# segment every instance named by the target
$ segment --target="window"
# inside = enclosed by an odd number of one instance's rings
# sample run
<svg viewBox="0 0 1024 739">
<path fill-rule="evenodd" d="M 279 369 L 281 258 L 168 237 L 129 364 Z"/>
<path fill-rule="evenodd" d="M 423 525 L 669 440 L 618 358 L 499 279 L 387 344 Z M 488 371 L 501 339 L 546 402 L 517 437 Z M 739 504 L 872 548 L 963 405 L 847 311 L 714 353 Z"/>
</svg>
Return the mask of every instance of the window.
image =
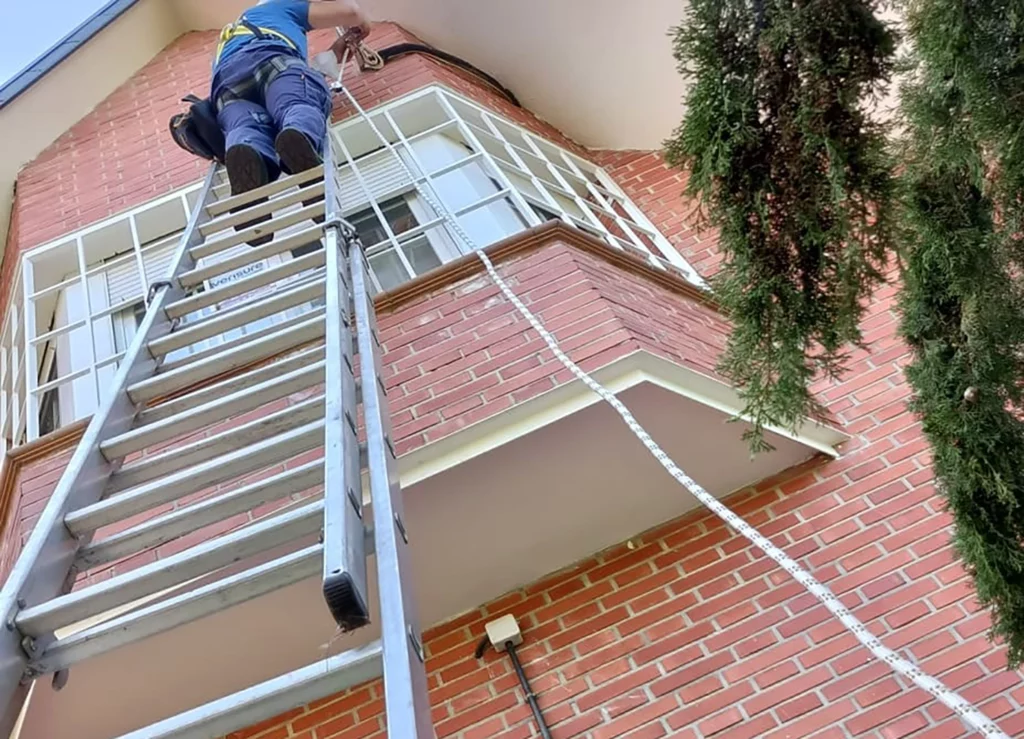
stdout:
<svg viewBox="0 0 1024 739">
<path fill-rule="evenodd" d="M 372 207 L 358 212 L 348 217 L 348 222 L 354 227 L 367 255 L 377 290 L 389 290 L 398 286 L 415 276 L 422 274 L 442 265 L 444 259 L 444 247 L 433 243 L 427 235 L 419 233 L 420 221 L 413 212 L 410 201 L 415 202 L 415 196 L 405 196 L 382 202 L 378 206 L 390 231 L 395 235 L 397 244 L 392 243 L 385 227 Z M 291 251 L 292 258 L 298 258 L 323 248 L 322 242 L 316 241 Z M 418 234 L 407 239 L 402 236 L 414 231 Z"/>
<path fill-rule="evenodd" d="M 44 435 L 55 431 L 61 427 L 58 390 L 54 389 L 44 394 L 40 405 L 40 434 Z M 47 383 L 51 383 L 58 379 L 58 368 L 55 359 L 55 353 L 51 347 L 48 351 L 43 363 L 44 370 L 39 379 Z"/>
<path fill-rule="evenodd" d="M 446 89 L 435 85 L 369 111 L 373 126 L 361 118 L 350 119 L 330 131 L 336 155 L 341 214 L 357 229 L 368 258 L 373 289 L 386 292 L 469 252 L 472 246 L 485 247 L 544 222 L 558 220 L 618 248 L 631 247 L 647 252 L 653 264 L 674 263 L 701 285 L 699 277 L 602 170 L 578 156 Z M 22 443 L 93 413 L 144 318 L 147 286 L 166 276 L 200 189 L 197 184 L 28 252 L 23 260 L 12 311 L 5 317 L 0 348 L 0 427 L 13 444 Z M 170 362 L 324 308 L 322 298 L 262 318 L 169 355 Z M 323 246 L 320 240 L 212 278 L 198 289 L 213 290 L 314 253 Z M 231 297 L 181 319 L 182 325 L 263 295 L 269 286 Z M 242 244 L 201 261 L 201 265 L 228 258 L 251 247 Z M 290 276 L 297 283 L 321 278 L 323 266 Z M 283 230 L 282 238 L 310 227 L 308 221 Z M 383 145 L 375 127 L 393 148 Z M 226 185 L 222 172 L 216 186 Z"/>
<path fill-rule="evenodd" d="M 534 205 L 530 205 L 534 213 L 535 213 L 542 223 L 545 223 L 551 221 L 559 220 L 559 216 L 552 211 L 542 206 Z"/>
<path fill-rule="evenodd" d="M 392 244 L 380 220 L 371 208 L 354 215 L 350 221 L 355 228 L 364 247 L 378 289 L 390 290 L 407 281 L 410 277 L 425 273 L 442 265 L 443 255 L 431 242 L 427 235 L 421 234 Z M 401 235 L 415 230 L 421 225 L 405 198 L 397 198 L 381 204 L 380 210 L 392 232 L 401 240 Z"/>
<path fill-rule="evenodd" d="M 114 314 L 114 341 L 115 351 L 119 354 L 126 352 L 129 347 L 137 329 L 141 324 L 147 310 L 145 301 L 138 302 Z"/>
</svg>

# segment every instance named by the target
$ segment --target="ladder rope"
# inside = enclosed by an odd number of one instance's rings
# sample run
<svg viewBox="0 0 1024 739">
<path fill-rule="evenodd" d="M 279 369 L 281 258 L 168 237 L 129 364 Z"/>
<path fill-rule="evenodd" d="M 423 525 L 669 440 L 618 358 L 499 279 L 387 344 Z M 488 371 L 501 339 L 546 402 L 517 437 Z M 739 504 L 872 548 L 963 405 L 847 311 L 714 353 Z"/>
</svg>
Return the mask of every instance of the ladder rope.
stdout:
<svg viewBox="0 0 1024 739">
<path fill-rule="evenodd" d="M 780 566 L 820 602 L 879 660 L 933 696 L 952 711 L 969 727 L 982 736 L 994 739 L 1010 739 L 996 723 L 983 714 L 975 705 L 886 646 L 838 599 L 834 593 L 783 551 L 703 488 L 671 459 L 615 395 L 578 366 L 560 347 L 556 339 L 520 299 L 500 275 L 486 252 L 472 239 L 450 211 L 420 182 L 410 166 L 345 86 L 338 85 L 360 116 L 371 128 L 383 145 L 402 165 L 417 191 L 482 262 L 488 275 L 505 297 L 540 336 L 558 361 L 578 379 L 616 411 L 632 432 L 669 474 L 682 485 L 701 503 Z M 416 160 L 411 151 L 410 159 Z"/>
</svg>

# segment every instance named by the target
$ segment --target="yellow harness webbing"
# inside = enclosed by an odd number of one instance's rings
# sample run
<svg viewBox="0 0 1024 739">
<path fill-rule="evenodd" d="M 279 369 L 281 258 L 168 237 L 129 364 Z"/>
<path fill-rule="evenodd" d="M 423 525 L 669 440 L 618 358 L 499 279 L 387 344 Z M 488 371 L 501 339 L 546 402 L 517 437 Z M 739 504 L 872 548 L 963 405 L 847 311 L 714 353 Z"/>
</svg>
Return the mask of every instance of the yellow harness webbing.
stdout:
<svg viewBox="0 0 1024 739">
<path fill-rule="evenodd" d="M 215 64 L 219 62 L 226 43 L 237 36 L 246 35 L 255 35 L 253 30 L 243 23 L 240 18 L 240 20 L 226 26 L 222 30 L 220 35 L 215 57 Z M 284 41 L 289 46 L 293 49 L 297 50 L 296 45 L 285 35 L 273 29 L 260 27 L 256 27 L 258 31 L 268 36 L 272 36 Z"/>
</svg>

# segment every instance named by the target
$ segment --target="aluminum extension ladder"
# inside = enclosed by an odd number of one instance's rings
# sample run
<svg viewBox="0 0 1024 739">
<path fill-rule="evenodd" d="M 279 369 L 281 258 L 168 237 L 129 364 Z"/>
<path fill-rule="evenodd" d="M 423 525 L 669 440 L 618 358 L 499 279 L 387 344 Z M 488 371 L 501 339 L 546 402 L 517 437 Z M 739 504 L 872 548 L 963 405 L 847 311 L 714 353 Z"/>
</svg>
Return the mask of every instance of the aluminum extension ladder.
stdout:
<svg viewBox="0 0 1024 739">
<path fill-rule="evenodd" d="M 59 688 L 73 664 L 321 573 L 326 604 L 342 631 L 368 623 L 367 552 L 376 549 L 381 640 L 129 734 L 136 739 L 221 736 L 383 673 L 388 735 L 403 739 L 433 738 L 420 630 L 411 594 L 408 543 L 386 401 L 367 262 L 353 227 L 343 220 L 332 146 L 327 146 L 324 166 L 235 197 L 223 193 L 223 170 L 211 166 L 166 280 L 151 285 L 148 310 L 108 390 L 0 594 L 6 629 L 0 629 L 0 738 L 9 737 L 33 680 L 52 673 Z M 319 486 L 324 490 L 275 515 L 104 582 L 72 590 L 78 574 L 172 540 L 187 533 Z M 293 552 L 58 639 L 53 632 L 217 571 L 230 563 L 297 541 Z M 322 446 L 324 457 L 155 517 L 97 540 L 93 532 Z M 191 434 L 308 389 L 321 389 L 316 397 L 171 450 L 139 456 L 138 452 Z M 325 247 L 207 290 L 205 281 L 322 239 Z M 209 348 L 201 343 L 285 311 L 299 314 Z M 375 527 L 364 524 L 362 472 L 367 471 Z M 360 447 L 356 423 L 361 403 L 367 442 Z M 242 304 L 211 313 L 207 310 L 231 298 Z M 231 229 L 261 216 L 271 220 L 237 231 Z M 320 544 L 298 548 L 301 541 L 320 532 Z M 185 357 L 169 356 L 187 347 L 193 350 Z"/>
</svg>

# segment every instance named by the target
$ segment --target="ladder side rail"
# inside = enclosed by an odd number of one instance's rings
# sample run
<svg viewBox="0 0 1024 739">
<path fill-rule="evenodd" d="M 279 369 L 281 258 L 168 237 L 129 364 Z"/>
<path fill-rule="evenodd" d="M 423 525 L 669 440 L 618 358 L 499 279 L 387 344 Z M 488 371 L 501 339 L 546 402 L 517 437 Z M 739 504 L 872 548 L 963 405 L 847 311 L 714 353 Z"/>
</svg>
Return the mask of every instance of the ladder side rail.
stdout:
<svg viewBox="0 0 1024 739">
<path fill-rule="evenodd" d="M 129 430 L 138 410 L 125 391 L 128 386 L 152 374 L 157 364 L 146 348 L 148 341 L 171 331 L 171 324 L 163 309 L 168 300 L 181 298 L 181 291 L 174 283 L 174 276 L 184 267 L 192 267 L 188 250 L 202 239 L 198 226 L 209 217 L 205 210 L 216 172 L 216 165 L 211 165 L 198 200 L 169 269 L 168 279 L 154 291 L 145 316 L 114 378 L 113 386 L 102 400 L 0 593 L 0 612 L 6 628 L 0 629 L 0 736 L 10 735 L 20 713 L 31 675 L 26 673 L 29 658 L 41 653 L 52 639 L 23 639 L 13 623 L 19 609 L 37 605 L 69 591 L 74 581 L 73 565 L 77 551 L 85 541 L 70 534 L 63 522 L 66 513 L 100 500 L 107 481 L 118 465 L 106 460 L 99 447 L 102 440 Z"/>
<path fill-rule="evenodd" d="M 397 461 L 392 436 L 386 394 L 381 373 L 381 347 L 377 330 L 372 296 L 369 291 L 369 269 L 360 241 L 352 240 L 349 257 L 353 288 L 371 500 L 373 512 L 383 659 L 386 717 L 388 736 L 406 739 L 434 739 L 422 637 L 415 603 L 407 535 Z"/>
<path fill-rule="evenodd" d="M 369 604 L 359 442 L 357 434 L 356 396 L 350 311 L 351 296 L 342 251 L 352 233 L 351 228 L 341 220 L 339 190 L 332 146 L 328 137 L 324 147 L 326 284 L 324 500 L 324 516 L 323 595 L 334 619 L 342 631 L 350 631 L 369 623 Z"/>
</svg>

